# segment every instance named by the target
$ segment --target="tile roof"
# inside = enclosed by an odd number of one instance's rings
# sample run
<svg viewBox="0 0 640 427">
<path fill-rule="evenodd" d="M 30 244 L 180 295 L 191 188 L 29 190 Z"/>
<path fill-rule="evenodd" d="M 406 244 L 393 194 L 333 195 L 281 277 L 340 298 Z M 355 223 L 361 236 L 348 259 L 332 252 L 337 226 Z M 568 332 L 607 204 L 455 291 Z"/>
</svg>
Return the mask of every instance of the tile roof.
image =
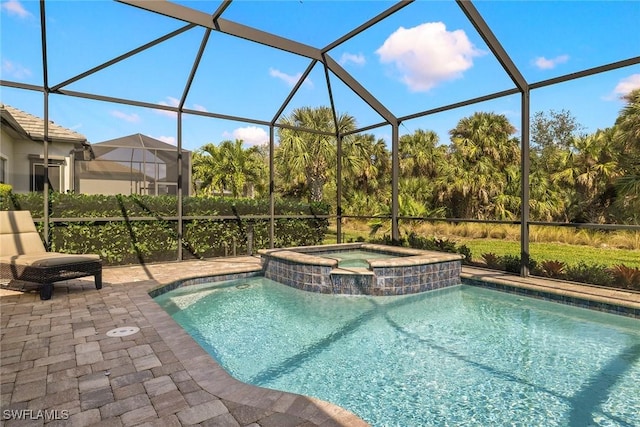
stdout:
<svg viewBox="0 0 640 427">
<path fill-rule="evenodd" d="M 0 104 L 0 111 L 3 121 L 17 132 L 34 141 L 44 141 L 44 121 L 43 119 L 18 109 L 5 104 Z M 48 128 L 49 141 L 81 143 L 87 142 L 87 138 L 83 135 L 72 130 L 65 128 L 50 121 Z"/>
</svg>

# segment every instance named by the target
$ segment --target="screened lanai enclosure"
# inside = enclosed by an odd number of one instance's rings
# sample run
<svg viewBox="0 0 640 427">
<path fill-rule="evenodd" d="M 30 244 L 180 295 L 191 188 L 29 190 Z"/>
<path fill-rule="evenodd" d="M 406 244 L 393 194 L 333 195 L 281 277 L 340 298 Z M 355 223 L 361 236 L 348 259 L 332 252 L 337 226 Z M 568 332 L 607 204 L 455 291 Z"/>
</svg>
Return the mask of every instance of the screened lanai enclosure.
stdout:
<svg viewBox="0 0 640 427">
<path fill-rule="evenodd" d="M 140 134 L 136 134 L 112 140 L 92 144 L 90 156 L 75 157 L 75 166 L 76 188 L 78 192 L 85 194 L 112 194 L 177 195 L 178 183 L 178 170 L 177 152 L 174 146 Z M 190 186 L 190 152 L 184 149 L 182 153 L 185 167 L 182 176 L 182 186 L 188 197 Z"/>
<path fill-rule="evenodd" d="M 21 157 L 38 159 L 46 175 L 72 167 L 75 184 L 69 193 L 113 197 L 93 200 L 104 212 L 83 217 L 45 182 L 39 207 L 21 205 L 35 212 L 49 246 L 62 245 L 62 236 L 90 223 L 93 231 L 123 222 L 151 227 L 155 242 L 173 260 L 251 252 L 258 247 L 274 247 L 296 243 L 287 236 L 303 233 L 307 242 L 322 243 L 330 226 L 338 243 L 347 238 L 346 225 L 365 224 L 396 242 L 410 234 L 420 236 L 431 223 L 430 236 L 442 235 L 437 224 L 461 228 L 475 223 L 483 236 L 503 240 L 515 233 L 520 275 L 530 275 L 531 259 L 539 256 L 530 245 L 550 230 L 562 230 L 595 238 L 594 251 L 618 247 L 632 259 L 638 251 L 634 244 L 616 246 L 616 239 L 639 240 L 638 166 L 640 122 L 632 113 L 640 86 L 640 2 L 402 1 L 153 1 L 133 0 L 88 2 L 11 0 L 2 2 L 2 103 L 42 119 L 43 138 L 27 133 L 3 134 L 0 152 L 2 183 L 11 185 Z M 70 160 L 48 133 L 51 122 L 85 136 L 93 152 Z M 308 221 L 304 233 L 293 224 L 297 220 Z M 127 259 L 145 261 L 138 250 Z M 139 235 L 129 239 L 141 247 Z"/>
</svg>

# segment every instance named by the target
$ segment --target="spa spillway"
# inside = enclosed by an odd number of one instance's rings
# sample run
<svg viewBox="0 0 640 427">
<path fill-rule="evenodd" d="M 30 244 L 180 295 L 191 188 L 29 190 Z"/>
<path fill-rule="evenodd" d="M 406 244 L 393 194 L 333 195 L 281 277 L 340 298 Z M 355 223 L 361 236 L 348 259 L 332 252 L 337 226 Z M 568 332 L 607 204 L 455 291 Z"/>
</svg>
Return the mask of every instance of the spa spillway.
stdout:
<svg viewBox="0 0 640 427">
<path fill-rule="evenodd" d="M 383 245 L 360 243 L 343 244 L 260 250 L 265 277 L 296 288 L 307 291 L 332 294 L 351 294 L 385 296 L 411 294 L 461 284 L 460 274 L 463 255 Z"/>
</svg>

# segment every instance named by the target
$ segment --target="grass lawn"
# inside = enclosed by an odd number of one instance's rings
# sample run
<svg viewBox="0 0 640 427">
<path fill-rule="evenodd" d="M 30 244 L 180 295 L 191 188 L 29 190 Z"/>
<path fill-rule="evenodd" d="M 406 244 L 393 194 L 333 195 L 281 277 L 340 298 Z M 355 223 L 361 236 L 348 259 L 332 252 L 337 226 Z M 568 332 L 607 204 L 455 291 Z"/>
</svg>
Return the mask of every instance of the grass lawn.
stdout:
<svg viewBox="0 0 640 427">
<path fill-rule="evenodd" d="M 573 245 L 555 242 L 530 242 L 530 255 L 537 263 L 546 260 L 554 260 L 561 261 L 569 265 L 574 265 L 581 261 L 590 264 L 601 264 L 607 266 L 613 266 L 619 264 L 623 264 L 629 267 L 640 267 L 640 250 L 627 250 L 611 248 L 601 248 L 584 245 Z M 453 236 L 449 238 L 455 241 L 460 245 L 464 244 L 471 249 L 473 261 L 482 262 L 482 254 L 491 252 L 499 256 L 520 254 L 520 245 L 518 241 L 499 239 L 483 239 L 479 238 L 469 239 Z M 368 240 L 369 234 L 367 230 L 354 230 L 343 227 L 343 242 L 348 242 L 351 238 L 354 242 L 359 236 Z M 336 230 L 330 228 L 322 244 L 332 244 L 336 242 Z"/>
<path fill-rule="evenodd" d="M 640 267 L 640 250 L 627 250 L 608 248 L 598 248 L 582 245 L 571 245 L 560 243 L 548 243 L 531 242 L 530 247 L 530 256 L 538 262 L 545 260 L 555 260 L 562 261 L 569 265 L 576 264 L 581 261 L 590 264 L 602 264 L 608 266 L 623 264 L 629 267 Z M 473 261 L 482 261 L 482 254 L 491 252 L 499 256 L 520 254 L 520 242 L 492 239 L 475 239 L 471 240 L 455 239 L 461 244 L 467 245 L 471 249 Z"/>
</svg>

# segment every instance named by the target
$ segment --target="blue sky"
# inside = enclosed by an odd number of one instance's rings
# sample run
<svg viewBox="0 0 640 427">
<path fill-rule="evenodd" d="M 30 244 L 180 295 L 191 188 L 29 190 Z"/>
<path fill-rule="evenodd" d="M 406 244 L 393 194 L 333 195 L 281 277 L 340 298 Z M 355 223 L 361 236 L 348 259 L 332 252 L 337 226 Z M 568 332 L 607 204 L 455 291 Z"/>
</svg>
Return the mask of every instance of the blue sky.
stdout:
<svg viewBox="0 0 640 427">
<path fill-rule="evenodd" d="M 331 50 L 328 54 L 398 117 L 515 87 L 454 1 L 415 1 L 368 30 Z M 640 55 L 640 1 L 482 1 L 474 3 L 526 80 L 531 83 Z M 270 121 L 276 113 L 311 60 L 215 32 L 211 36 L 185 104 L 186 108 Z M 152 40 L 184 26 L 182 22 L 115 2 L 103 1 L 46 1 L 50 87 Z M 177 105 L 205 30 L 197 27 L 102 71 L 71 84 L 64 89 L 168 105 Z M 223 18 L 322 48 L 394 4 L 390 1 L 238 1 L 234 1 L 223 14 Z M 169 112 L 51 94 L 49 119 L 83 134 L 93 143 L 139 132 L 173 144 L 177 140 L 175 115 Z M 612 125 L 623 104 L 619 97 L 640 86 L 640 65 L 532 91 L 531 112 L 568 109 L 589 132 Z M 35 1 L 1 0 L 1 79 L 37 85 L 42 84 L 39 2 Z M 183 126 L 183 147 L 193 150 L 206 143 L 238 138 L 249 144 L 264 143 L 268 137 L 268 127 L 186 115 Z M 520 96 L 515 95 L 402 123 L 400 133 L 411 133 L 419 128 L 436 130 L 443 144 L 449 141 L 447 132 L 462 118 L 480 110 L 505 114 L 518 129 L 520 122 Z M 332 93 L 338 110 L 355 116 L 360 127 L 382 122 L 382 118 L 335 77 L 331 76 Z M 284 111 L 288 115 L 295 107 L 329 105 L 324 69 L 318 64 Z M 0 101 L 43 117 L 42 95 L 1 86 Z M 212 14 L 221 1 L 177 1 L 182 5 Z M 370 131 L 389 142 L 389 126 Z"/>
</svg>

